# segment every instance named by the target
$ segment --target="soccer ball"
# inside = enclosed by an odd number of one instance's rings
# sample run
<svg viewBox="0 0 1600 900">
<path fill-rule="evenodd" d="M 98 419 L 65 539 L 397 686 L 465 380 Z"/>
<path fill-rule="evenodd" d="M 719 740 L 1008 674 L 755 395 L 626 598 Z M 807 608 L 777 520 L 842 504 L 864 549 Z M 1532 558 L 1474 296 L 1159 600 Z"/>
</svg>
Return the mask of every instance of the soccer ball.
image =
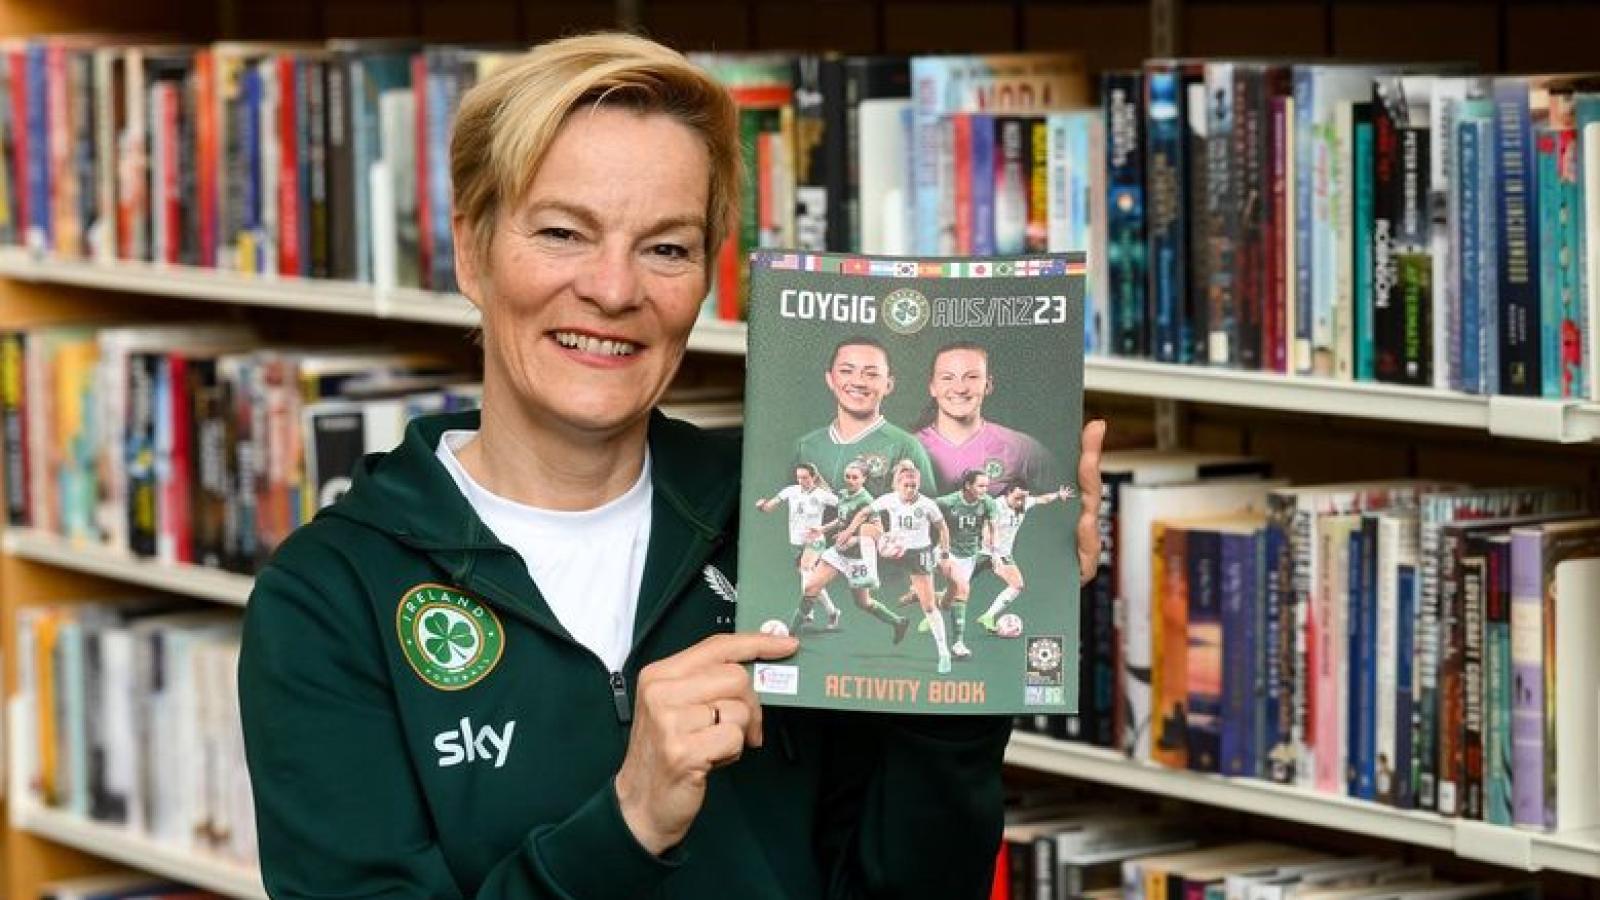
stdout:
<svg viewBox="0 0 1600 900">
<path fill-rule="evenodd" d="M 1014 613 L 1008 613 L 999 617 L 996 621 L 995 634 L 1003 638 L 1016 638 L 1022 635 L 1024 624 L 1022 618 Z"/>
<path fill-rule="evenodd" d="M 778 619 L 769 619 L 762 624 L 759 629 L 760 633 L 773 636 L 781 637 L 785 637 L 789 635 L 789 630 L 787 624 Z"/>
<path fill-rule="evenodd" d="M 893 560 L 901 557 L 905 554 L 905 547 L 897 536 L 885 533 L 877 538 L 878 556 Z"/>
</svg>

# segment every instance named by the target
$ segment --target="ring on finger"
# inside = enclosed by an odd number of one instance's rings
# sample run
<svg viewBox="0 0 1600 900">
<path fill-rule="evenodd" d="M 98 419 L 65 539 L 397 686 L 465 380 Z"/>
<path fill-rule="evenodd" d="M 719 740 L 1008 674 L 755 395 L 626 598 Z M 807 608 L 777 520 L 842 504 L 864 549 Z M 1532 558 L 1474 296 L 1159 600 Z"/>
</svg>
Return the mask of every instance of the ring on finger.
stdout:
<svg viewBox="0 0 1600 900">
<path fill-rule="evenodd" d="M 719 706 L 714 702 L 709 704 L 712 716 L 711 727 L 715 727 L 720 725 L 721 717 Z"/>
</svg>

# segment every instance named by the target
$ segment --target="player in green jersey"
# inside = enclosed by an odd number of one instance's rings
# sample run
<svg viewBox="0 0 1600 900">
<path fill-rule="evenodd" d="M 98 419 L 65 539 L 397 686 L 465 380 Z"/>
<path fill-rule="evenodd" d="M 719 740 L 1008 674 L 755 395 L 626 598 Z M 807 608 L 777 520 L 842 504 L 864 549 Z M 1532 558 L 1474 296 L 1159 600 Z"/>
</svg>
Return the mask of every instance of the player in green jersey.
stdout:
<svg viewBox="0 0 1600 900">
<path fill-rule="evenodd" d="M 990 477 L 980 469 L 970 469 L 962 474 L 959 490 L 940 497 L 936 501 L 949 525 L 951 536 L 949 554 L 940 567 L 949 583 L 939 605 L 950 610 L 954 636 L 951 652 L 954 659 L 967 659 L 972 655 L 964 642 L 967 604 L 972 577 L 982 550 L 993 543 L 993 524 L 1000 513 L 998 501 L 988 495 Z"/>
<path fill-rule="evenodd" d="M 875 497 L 891 491 L 889 474 L 902 459 L 914 462 L 925 485 L 934 485 L 933 469 L 924 445 L 906 431 L 888 422 L 881 413 L 882 401 L 895 389 L 887 349 L 873 337 L 852 337 L 837 344 L 824 378 L 836 401 L 836 415 L 831 423 L 801 437 L 796 444 L 795 461 L 815 464 L 826 485 L 841 485 L 845 466 L 854 461 L 862 461 L 867 475 L 866 489 Z"/>
<path fill-rule="evenodd" d="M 893 627 L 893 643 L 898 644 L 904 639 L 910 620 L 891 611 L 876 600 L 870 592 L 879 586 L 877 564 L 876 539 L 883 531 L 876 521 L 866 520 L 853 536 L 844 532 L 860 511 L 869 508 L 874 498 L 864 488 L 867 475 L 865 466 L 857 461 L 846 465 L 843 474 L 845 488 L 838 496 L 837 517 L 817 530 L 818 537 L 835 539 L 805 578 L 801 607 L 796 619 L 797 624 L 825 594 L 825 587 L 839 575 L 844 575 L 858 607 Z"/>
<path fill-rule="evenodd" d="M 1055 491 L 1035 496 L 1030 494 L 1026 482 L 1018 481 L 1011 484 L 999 505 L 999 513 L 993 521 L 993 542 L 985 551 L 988 562 L 993 570 L 1007 585 L 996 597 L 987 611 L 976 619 L 987 631 L 995 630 L 995 619 L 1012 603 L 1025 587 L 1023 576 L 1013 557 L 1013 551 L 1017 534 L 1028 512 L 1040 505 L 1066 499 L 1072 492 L 1064 486 Z"/>
</svg>

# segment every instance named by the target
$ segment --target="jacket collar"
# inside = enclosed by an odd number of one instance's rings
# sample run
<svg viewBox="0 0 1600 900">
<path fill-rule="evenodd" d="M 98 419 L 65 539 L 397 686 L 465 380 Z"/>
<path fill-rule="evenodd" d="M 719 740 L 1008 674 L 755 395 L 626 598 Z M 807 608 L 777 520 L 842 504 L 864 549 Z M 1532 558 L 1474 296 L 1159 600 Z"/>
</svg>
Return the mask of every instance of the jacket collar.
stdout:
<svg viewBox="0 0 1600 900">
<path fill-rule="evenodd" d="M 352 489 L 322 513 L 359 522 L 417 547 L 429 549 L 490 550 L 503 546 L 480 520 L 436 456 L 437 443 L 447 430 L 478 430 L 481 416 L 475 411 L 418 417 L 409 424 L 400 445 L 390 453 L 368 455 L 356 469 Z M 728 538 L 737 497 L 737 453 L 730 442 L 652 411 L 647 438 L 652 456 L 652 487 L 676 517 L 706 539 Z"/>
<path fill-rule="evenodd" d="M 571 639 L 529 579 L 523 561 L 493 535 L 476 514 L 436 456 L 437 443 L 446 430 L 478 430 L 480 422 L 478 411 L 419 417 L 408 426 L 401 444 L 392 453 L 368 455 L 357 468 L 352 489 L 320 515 L 347 519 L 386 534 L 433 559 L 457 585 L 482 593 L 492 602 L 533 621 L 544 629 Z M 649 427 L 653 495 L 651 534 L 635 622 L 635 646 L 714 551 L 733 537 L 739 488 L 737 443 L 652 412 Z"/>
</svg>

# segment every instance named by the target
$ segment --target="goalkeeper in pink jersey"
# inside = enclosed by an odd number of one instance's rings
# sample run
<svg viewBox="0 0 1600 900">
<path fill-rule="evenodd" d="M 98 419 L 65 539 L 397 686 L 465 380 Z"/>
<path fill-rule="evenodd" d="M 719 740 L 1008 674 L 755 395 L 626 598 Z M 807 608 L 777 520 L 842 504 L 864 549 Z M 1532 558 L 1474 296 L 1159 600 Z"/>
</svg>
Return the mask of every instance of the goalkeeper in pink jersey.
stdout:
<svg viewBox="0 0 1600 900">
<path fill-rule="evenodd" d="M 914 435 L 926 450 L 933 466 L 938 495 L 960 489 L 963 473 L 973 469 L 984 473 L 990 478 L 990 495 L 1000 497 L 1016 482 L 1047 483 L 1053 460 L 1047 450 L 1033 437 L 985 419 L 982 414 L 983 401 L 994 391 L 994 380 L 988 369 L 988 351 L 979 344 L 964 341 L 947 345 L 934 356 L 928 388 L 931 400 L 923 425 Z"/>
</svg>

